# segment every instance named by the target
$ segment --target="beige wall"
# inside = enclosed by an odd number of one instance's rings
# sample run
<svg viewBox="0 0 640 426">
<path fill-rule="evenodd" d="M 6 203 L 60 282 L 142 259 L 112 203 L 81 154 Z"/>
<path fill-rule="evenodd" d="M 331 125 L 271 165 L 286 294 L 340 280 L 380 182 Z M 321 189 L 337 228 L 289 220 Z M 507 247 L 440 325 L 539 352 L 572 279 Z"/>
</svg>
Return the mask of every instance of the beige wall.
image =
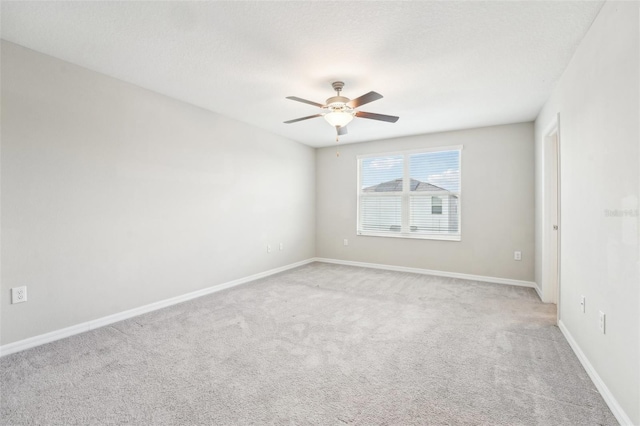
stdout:
<svg viewBox="0 0 640 426">
<path fill-rule="evenodd" d="M 313 257 L 315 250 L 314 149 L 221 116 L 6 42 L 2 42 L 2 100 L 1 219 L 2 253 L 1 344 L 5 344 Z M 28 303 L 9 305 L 10 287 L 28 285 Z M 267 253 L 266 244 L 283 242 L 286 250 Z"/>
<path fill-rule="evenodd" d="M 607 211 L 637 211 L 640 192 L 640 135 L 639 34 L 640 2 L 607 2 L 582 42 L 536 122 L 537 240 L 543 241 L 544 186 L 542 180 L 543 137 L 555 114 L 560 113 L 561 189 L 561 280 L 560 305 L 561 321 L 633 424 L 640 424 L 640 279 L 638 216 L 607 216 Z M 536 270 L 537 277 L 542 277 L 542 264 L 545 254 L 542 243 Z M 606 313 L 606 335 L 599 331 L 599 310 Z M 586 313 L 581 312 L 579 302 L 582 295 L 586 296 Z"/>
<path fill-rule="evenodd" d="M 317 256 L 327 258 L 402 266 L 519 280 L 534 281 L 534 147 L 532 123 L 517 124 L 408 137 L 341 146 L 339 158 L 334 147 L 318 149 L 316 161 L 317 209 Z M 452 145 L 463 145 L 462 160 L 462 238 L 461 242 L 360 236 L 356 236 L 357 194 L 357 155 Z M 522 261 L 513 261 L 515 250 L 522 251 Z M 342 245 L 345 238 L 349 240 L 349 246 Z"/>
</svg>

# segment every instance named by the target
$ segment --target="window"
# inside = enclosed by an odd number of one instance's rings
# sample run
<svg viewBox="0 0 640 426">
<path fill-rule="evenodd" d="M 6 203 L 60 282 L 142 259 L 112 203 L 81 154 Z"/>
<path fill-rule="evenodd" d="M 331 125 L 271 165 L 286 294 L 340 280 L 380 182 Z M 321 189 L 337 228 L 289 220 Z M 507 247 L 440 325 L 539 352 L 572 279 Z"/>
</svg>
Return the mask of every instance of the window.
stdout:
<svg viewBox="0 0 640 426">
<path fill-rule="evenodd" d="M 431 214 L 442 214 L 442 199 L 439 197 L 435 196 L 431 197 Z"/>
<path fill-rule="evenodd" d="M 363 235 L 450 240 L 460 241 L 461 237 L 460 224 L 461 177 L 460 168 L 462 147 L 448 147 L 442 148 L 386 154 L 358 156 L 358 210 L 357 233 Z"/>
</svg>

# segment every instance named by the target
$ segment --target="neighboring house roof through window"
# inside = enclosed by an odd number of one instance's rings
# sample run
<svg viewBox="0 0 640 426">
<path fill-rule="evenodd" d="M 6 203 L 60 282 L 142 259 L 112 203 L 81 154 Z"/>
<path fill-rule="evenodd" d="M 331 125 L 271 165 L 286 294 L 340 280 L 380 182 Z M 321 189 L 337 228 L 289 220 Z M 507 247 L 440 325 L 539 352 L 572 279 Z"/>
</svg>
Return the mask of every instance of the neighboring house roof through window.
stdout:
<svg viewBox="0 0 640 426">
<path fill-rule="evenodd" d="M 362 190 L 364 192 L 401 192 L 403 189 L 403 181 L 402 177 L 397 179 L 371 186 Z M 443 191 L 450 192 L 445 189 L 429 183 L 420 181 L 412 178 L 410 181 L 410 191 L 436 191 L 441 192 Z"/>
</svg>

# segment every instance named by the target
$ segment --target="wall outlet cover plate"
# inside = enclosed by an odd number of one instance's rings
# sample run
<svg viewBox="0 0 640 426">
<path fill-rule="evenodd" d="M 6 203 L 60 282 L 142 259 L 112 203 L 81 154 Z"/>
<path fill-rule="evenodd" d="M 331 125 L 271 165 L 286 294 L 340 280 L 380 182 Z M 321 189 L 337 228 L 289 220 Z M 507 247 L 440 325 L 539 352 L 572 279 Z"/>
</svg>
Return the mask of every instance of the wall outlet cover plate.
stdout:
<svg viewBox="0 0 640 426">
<path fill-rule="evenodd" d="M 11 291 L 12 301 L 11 303 L 13 304 L 25 302 L 27 301 L 27 288 L 26 286 L 22 286 L 20 287 L 12 288 Z"/>
</svg>

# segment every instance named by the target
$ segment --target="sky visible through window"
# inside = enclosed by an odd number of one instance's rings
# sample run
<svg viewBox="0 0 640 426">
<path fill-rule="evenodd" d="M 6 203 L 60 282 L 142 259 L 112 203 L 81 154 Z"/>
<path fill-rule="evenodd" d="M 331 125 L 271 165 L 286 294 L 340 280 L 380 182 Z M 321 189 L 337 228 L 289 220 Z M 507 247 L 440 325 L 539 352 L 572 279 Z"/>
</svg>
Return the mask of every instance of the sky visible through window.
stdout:
<svg viewBox="0 0 640 426">
<path fill-rule="evenodd" d="M 411 178 L 430 183 L 447 190 L 455 192 L 459 192 L 459 160 L 460 150 L 430 152 L 410 155 L 410 162 Z M 363 159 L 361 164 L 362 170 L 362 189 L 382 183 L 403 178 L 403 155 L 393 155 L 391 156 Z"/>
</svg>

